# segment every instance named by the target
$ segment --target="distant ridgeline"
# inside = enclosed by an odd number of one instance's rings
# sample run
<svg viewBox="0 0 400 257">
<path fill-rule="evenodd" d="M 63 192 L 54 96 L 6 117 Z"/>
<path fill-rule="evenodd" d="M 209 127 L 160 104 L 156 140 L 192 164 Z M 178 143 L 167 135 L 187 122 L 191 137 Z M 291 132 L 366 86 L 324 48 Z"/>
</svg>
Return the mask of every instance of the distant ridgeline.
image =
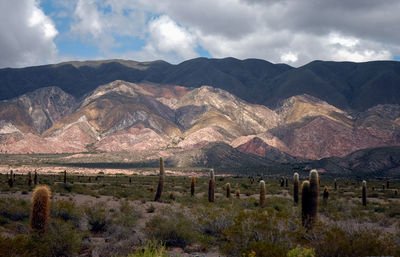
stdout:
<svg viewBox="0 0 400 257">
<path fill-rule="evenodd" d="M 269 107 L 276 107 L 279 102 L 289 97 L 301 94 L 306 94 L 316 97 L 342 109 L 361 111 L 378 104 L 400 104 L 400 62 L 394 61 L 379 61 L 362 63 L 314 61 L 299 68 L 294 68 L 285 64 L 273 64 L 264 60 L 252 59 L 240 60 L 232 58 L 218 59 L 197 58 L 173 65 L 163 61 L 145 62 L 139 62 L 120 60 L 69 62 L 52 65 L 37 66 L 17 69 L 11 68 L 0 69 L 0 100 L 12 98 L 42 87 L 55 86 L 76 97 L 81 97 L 101 85 L 117 80 L 122 80 L 130 82 L 149 82 L 196 87 L 207 85 L 223 89 L 251 103 L 263 104 Z"/>
</svg>

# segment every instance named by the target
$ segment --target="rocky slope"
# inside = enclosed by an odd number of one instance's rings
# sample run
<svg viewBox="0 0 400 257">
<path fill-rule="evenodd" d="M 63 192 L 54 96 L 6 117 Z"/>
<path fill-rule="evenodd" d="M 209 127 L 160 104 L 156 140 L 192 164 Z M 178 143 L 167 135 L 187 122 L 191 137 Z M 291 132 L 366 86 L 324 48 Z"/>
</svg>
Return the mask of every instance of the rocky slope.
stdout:
<svg viewBox="0 0 400 257">
<path fill-rule="evenodd" d="M 375 147 L 400 145 L 400 105 L 378 105 L 361 112 L 347 112 L 313 96 L 303 94 L 290 97 L 281 102 L 280 106 L 274 110 L 262 105 L 251 104 L 224 90 L 207 86 L 192 88 L 174 85 L 163 85 L 151 83 L 133 83 L 117 80 L 97 88 L 78 100 L 57 87 L 43 88 L 14 99 L 0 101 L 0 153 L 75 153 L 88 151 L 117 152 L 141 152 L 151 151 L 154 158 L 159 154 L 168 152 L 169 156 L 178 156 L 175 162 L 181 165 L 197 165 L 216 162 L 212 155 L 220 155 L 215 149 L 220 149 L 235 156 L 233 163 L 238 164 L 248 157 L 260 166 L 268 165 L 272 162 L 298 162 L 307 159 L 318 159 L 336 156 L 343 157 L 357 150 Z M 209 151 L 211 144 L 217 142 L 222 145 L 215 146 Z M 148 154 L 143 154 L 144 158 L 150 158 Z"/>
</svg>

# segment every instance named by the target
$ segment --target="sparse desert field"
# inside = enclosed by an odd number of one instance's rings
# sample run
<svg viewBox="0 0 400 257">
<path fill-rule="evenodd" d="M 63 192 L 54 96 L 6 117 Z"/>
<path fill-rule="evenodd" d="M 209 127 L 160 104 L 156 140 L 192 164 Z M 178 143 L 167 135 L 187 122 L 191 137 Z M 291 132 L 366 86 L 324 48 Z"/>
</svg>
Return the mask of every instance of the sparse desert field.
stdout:
<svg viewBox="0 0 400 257">
<path fill-rule="evenodd" d="M 301 224 L 301 196 L 298 204 L 294 204 L 292 178 L 287 176 L 288 183 L 281 186 L 280 177 L 241 177 L 215 173 L 215 203 L 208 202 L 209 178 L 207 170 L 186 173 L 167 172 L 160 202 L 154 201 L 159 177 L 157 168 L 141 170 L 105 170 L 82 168 L 69 168 L 64 182 L 63 167 L 38 167 L 37 185 L 48 185 L 51 191 L 50 215 L 46 230 L 39 235 L 30 228 L 30 216 L 34 183 L 28 185 L 28 171 L 34 171 L 29 166 L 16 168 L 13 186 L 9 186 L 9 174 L 3 171 L 0 177 L 0 256 L 372 256 L 400 256 L 400 198 L 397 191 L 400 187 L 400 181 L 390 180 L 388 189 L 385 180 L 367 180 L 367 205 L 363 207 L 361 197 L 361 180 L 351 179 L 338 179 L 336 191 L 333 179 L 320 176 L 318 220 L 312 229 L 306 230 Z M 261 208 L 259 197 L 260 191 L 259 182 L 262 178 L 266 183 L 265 205 Z M 191 196 L 191 176 L 196 176 L 194 196 Z M 322 194 L 325 186 L 329 187 L 329 198 L 324 201 Z M 231 188 L 231 196 L 227 198 L 227 182 Z M 303 173 L 300 182 L 308 178 Z"/>
</svg>

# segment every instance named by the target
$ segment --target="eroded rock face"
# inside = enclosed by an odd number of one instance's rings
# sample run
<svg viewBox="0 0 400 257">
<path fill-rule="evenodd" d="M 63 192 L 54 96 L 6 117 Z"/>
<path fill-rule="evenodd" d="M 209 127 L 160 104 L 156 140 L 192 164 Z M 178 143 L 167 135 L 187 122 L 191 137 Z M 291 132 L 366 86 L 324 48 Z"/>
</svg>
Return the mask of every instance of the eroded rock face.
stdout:
<svg viewBox="0 0 400 257">
<path fill-rule="evenodd" d="M 360 113 L 348 113 L 314 97 L 306 95 L 295 96 L 285 100 L 278 109 L 272 110 L 264 106 L 250 104 L 225 91 L 207 86 L 203 86 L 196 89 L 172 85 L 160 85 L 148 83 L 136 84 L 118 80 L 99 87 L 78 102 L 72 97 L 56 87 L 43 88 L 15 99 L 0 102 L 0 151 L 11 153 L 63 153 L 82 152 L 95 149 L 107 152 L 153 151 L 154 156 L 167 150 L 169 154 L 187 151 L 199 156 L 206 156 L 204 152 L 210 143 L 219 142 L 228 145 L 234 149 L 226 152 L 239 153 L 248 153 L 269 161 L 284 162 L 298 160 L 294 158 L 318 159 L 333 156 L 343 157 L 356 150 L 374 147 L 400 145 L 400 105 L 379 105 Z M 181 160 L 180 164 L 188 162 Z"/>
</svg>

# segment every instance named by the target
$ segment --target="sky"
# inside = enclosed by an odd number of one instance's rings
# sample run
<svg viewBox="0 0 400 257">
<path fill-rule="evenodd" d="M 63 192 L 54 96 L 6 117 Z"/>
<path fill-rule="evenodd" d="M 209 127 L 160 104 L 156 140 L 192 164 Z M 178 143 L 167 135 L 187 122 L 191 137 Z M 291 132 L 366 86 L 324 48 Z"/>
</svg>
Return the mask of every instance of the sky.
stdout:
<svg viewBox="0 0 400 257">
<path fill-rule="evenodd" d="M 0 68 L 9 67 L 21 67 L 75 60 L 124 59 L 143 61 L 164 60 L 174 64 L 197 57 L 217 58 L 232 57 L 240 59 L 255 58 L 264 59 L 273 63 L 285 63 L 297 67 L 314 60 L 345 61 L 362 62 L 376 60 L 400 60 L 400 1 L 395 0 L 209 0 L 17 0 L 0 0 Z"/>
</svg>

